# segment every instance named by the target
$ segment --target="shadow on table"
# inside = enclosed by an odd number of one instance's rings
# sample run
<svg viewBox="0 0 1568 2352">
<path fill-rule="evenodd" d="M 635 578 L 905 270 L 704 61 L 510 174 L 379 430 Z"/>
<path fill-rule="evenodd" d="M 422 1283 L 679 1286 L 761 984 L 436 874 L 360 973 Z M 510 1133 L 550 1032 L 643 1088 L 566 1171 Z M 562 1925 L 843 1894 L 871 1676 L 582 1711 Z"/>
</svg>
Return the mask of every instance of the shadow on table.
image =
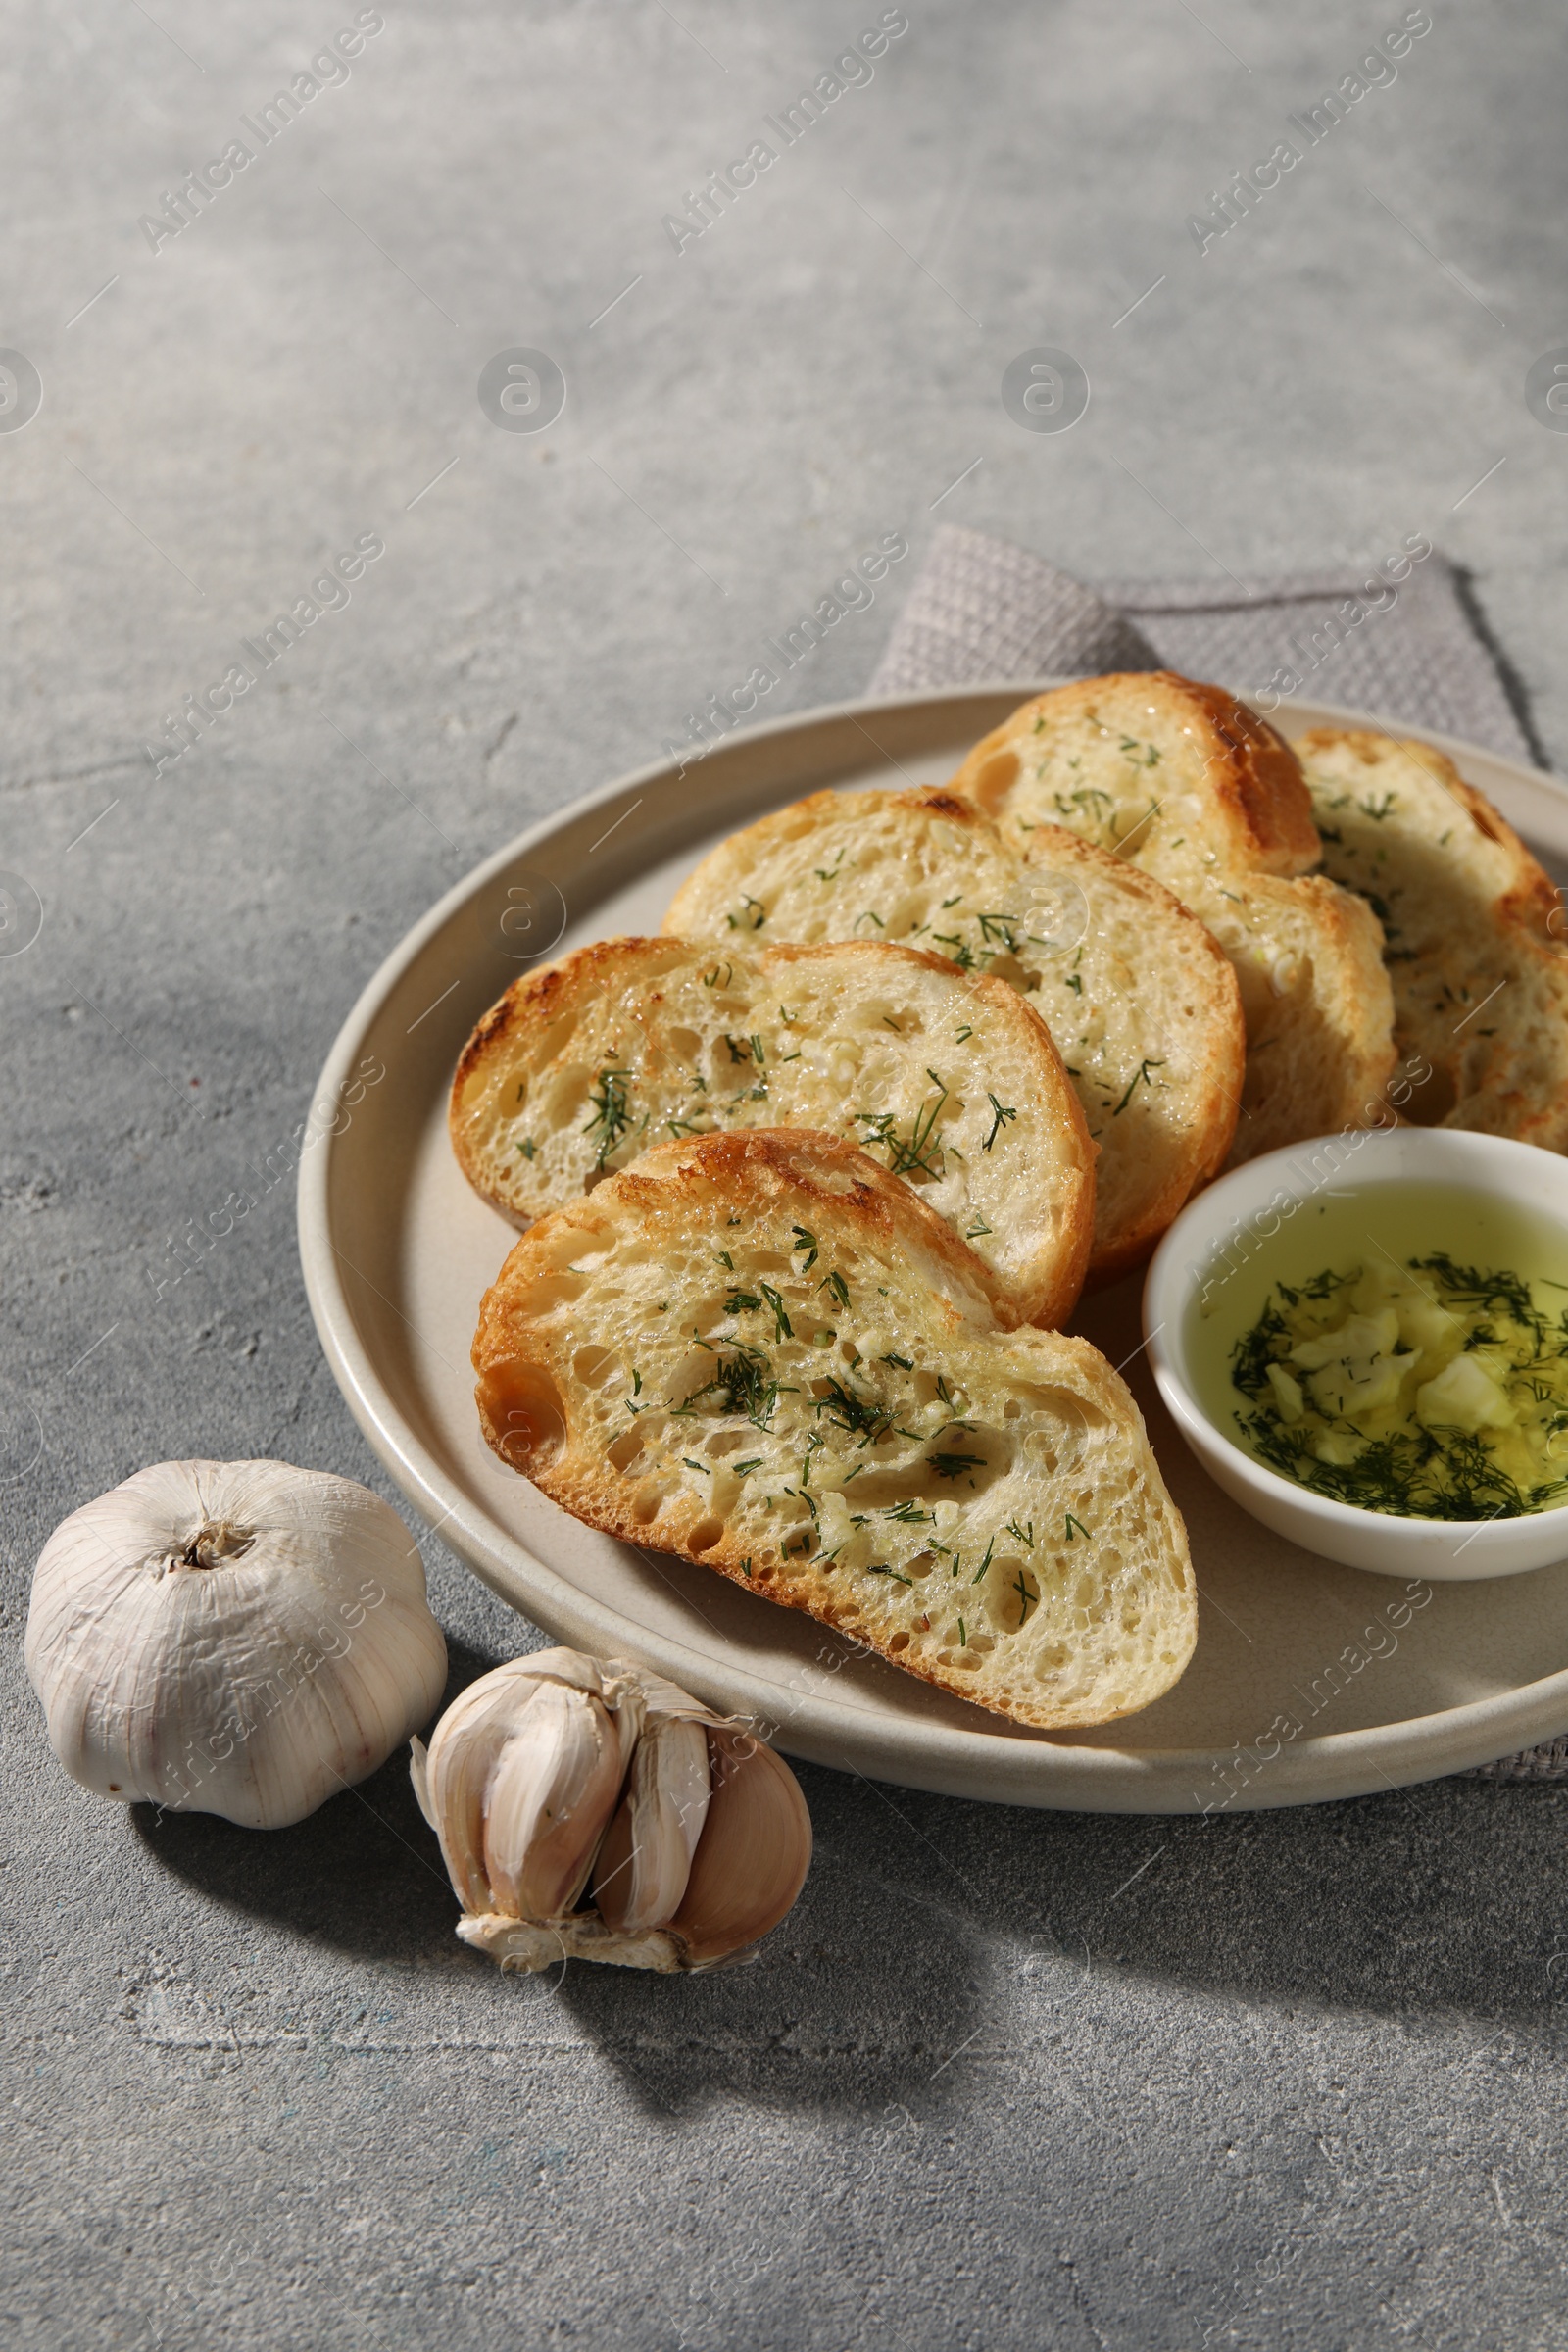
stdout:
<svg viewBox="0 0 1568 2352">
<path fill-rule="evenodd" d="M 287 1829 L 257 1834 L 210 1814 L 163 1812 L 148 1803 L 132 1806 L 131 1820 L 146 1848 L 163 1866 L 214 1899 L 345 1955 L 375 1961 L 412 1964 L 452 1931 L 456 1905 L 434 1836 L 420 1815 L 410 1780 L 408 1748 L 401 1748 L 371 1778 L 332 1798 L 314 1815 Z M 449 1678 L 441 1708 L 495 1662 L 449 1639 Z"/>
<path fill-rule="evenodd" d="M 419 1987 L 420 2016 L 388 2027 L 416 2044 L 550 2053 L 582 2046 L 600 2053 L 649 2111 L 673 2112 L 743 2089 L 774 2100 L 877 2112 L 912 2096 L 975 2032 L 981 1978 L 979 1942 L 959 1914 L 906 1888 L 891 1919 L 881 1891 L 857 1869 L 854 1837 L 841 1849 L 820 1839 L 804 1898 L 755 1962 L 695 1977 L 664 1978 L 582 1964 L 533 1980 L 506 1977 L 455 1939 L 458 1911 L 435 1841 L 415 1801 L 404 1750 L 370 1779 L 290 1829 L 259 1835 L 213 1816 L 131 1808 L 135 1832 L 158 1864 L 212 1901 L 300 1939 L 289 2030 L 332 2037 L 359 1996 L 341 1969 L 312 1956 L 354 1962 L 396 2002 L 398 1981 Z M 495 1661 L 451 1642 L 449 1699 Z M 812 1795 L 837 1776 L 811 1774 Z"/>
<path fill-rule="evenodd" d="M 802 1765 L 817 1838 L 812 1872 L 799 1905 L 752 1964 L 703 1977 L 665 1980 L 581 1964 L 544 1982 L 505 1979 L 454 1941 L 456 1904 L 401 1757 L 293 1829 L 259 1837 L 212 1817 L 132 1809 L 137 1833 L 160 1864 L 218 1902 L 369 1967 L 438 1974 L 455 2043 L 595 2049 L 650 2111 L 676 2112 L 740 2089 L 762 2099 L 884 2114 L 892 2131 L 912 2100 L 960 2098 L 974 2062 L 1005 2053 L 1008 2037 L 1079 2033 L 1125 1972 L 1252 2001 L 1320 2003 L 1413 2019 L 1457 2011 L 1484 2023 L 1542 2017 L 1568 1976 L 1568 1789 L 1459 1779 L 1334 1805 L 1200 1819 L 1028 1812 L 936 1797 Z M 491 1663 L 454 1643 L 453 1691 Z"/>
<path fill-rule="evenodd" d="M 1085 1954 L 1096 1977 L 1126 1971 L 1249 2000 L 1320 2003 L 1396 2016 L 1459 2011 L 1479 2019 L 1510 2019 L 1554 2006 L 1568 1983 L 1568 1786 L 1506 1784 L 1464 1776 L 1340 1803 L 1211 1817 L 1091 1816 L 992 1808 L 903 1790 L 875 1791 L 819 1772 L 808 1783 L 820 1834 L 832 1839 L 838 1818 L 852 1816 L 870 1868 L 898 1890 L 915 1886 L 959 1901 L 943 1863 L 967 1882 L 966 1916 L 999 1970 L 1011 1953 Z"/>
<path fill-rule="evenodd" d="M 995 2090 L 997 2067 L 1043 2045 L 1118 2030 L 1118 1989 L 1130 1976 L 1242 2002 L 1366 2011 L 1411 2027 L 1458 2016 L 1489 2039 L 1496 2027 L 1549 2024 L 1568 1966 L 1568 1790 L 1457 1780 L 1335 1805 L 1211 1820 L 1037 1814 L 923 1795 L 801 1766 L 817 1835 L 814 1866 L 800 1903 L 752 1967 L 649 1988 L 602 1968 L 569 1971 L 557 1998 L 648 2111 L 677 2112 L 742 2088 L 760 2104 L 790 2101 L 877 2118 L 890 2136 Z"/>
</svg>

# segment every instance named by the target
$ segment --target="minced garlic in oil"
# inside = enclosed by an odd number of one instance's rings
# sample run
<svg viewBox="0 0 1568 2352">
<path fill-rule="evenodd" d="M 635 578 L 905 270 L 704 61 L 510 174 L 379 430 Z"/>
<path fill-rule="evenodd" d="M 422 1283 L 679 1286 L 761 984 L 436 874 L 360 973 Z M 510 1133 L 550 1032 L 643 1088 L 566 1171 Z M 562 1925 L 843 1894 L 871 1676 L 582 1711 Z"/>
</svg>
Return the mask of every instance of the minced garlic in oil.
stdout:
<svg viewBox="0 0 1568 2352">
<path fill-rule="evenodd" d="M 1461 1264 L 1442 1250 L 1398 1260 L 1386 1250 L 1366 1261 L 1325 1267 L 1302 1281 L 1273 1283 L 1261 1314 L 1231 1348 L 1231 1383 L 1247 1403 L 1234 1414 L 1250 1449 L 1268 1466 L 1318 1493 L 1357 1507 L 1403 1516 L 1468 1520 L 1522 1515 L 1568 1498 L 1568 1294 L 1555 1285 L 1555 1302 L 1544 1305 L 1531 1282 L 1514 1271 Z"/>
<path fill-rule="evenodd" d="M 1568 1223 L 1546 1208 L 1552 1190 L 1543 1182 L 1541 1206 L 1498 1189 L 1375 1173 L 1388 1139 L 1352 1135 L 1303 1153 L 1268 1205 L 1229 1234 L 1200 1272 L 1185 1312 L 1183 1357 L 1196 1396 L 1215 1427 L 1251 1457 L 1324 1496 L 1391 1515 L 1476 1522 L 1568 1505 Z"/>
</svg>

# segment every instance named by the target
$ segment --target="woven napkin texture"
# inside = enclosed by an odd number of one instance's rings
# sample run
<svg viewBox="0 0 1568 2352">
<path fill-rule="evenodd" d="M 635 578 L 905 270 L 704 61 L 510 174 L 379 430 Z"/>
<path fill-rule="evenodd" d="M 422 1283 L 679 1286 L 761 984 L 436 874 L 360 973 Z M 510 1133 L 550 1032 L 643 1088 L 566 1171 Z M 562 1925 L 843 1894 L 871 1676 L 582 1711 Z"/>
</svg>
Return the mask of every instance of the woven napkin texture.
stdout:
<svg viewBox="0 0 1568 2352">
<path fill-rule="evenodd" d="M 1436 551 L 1412 564 L 1402 583 L 1373 587 L 1379 610 L 1368 604 L 1366 569 L 1240 580 L 1221 593 L 1211 583 L 1104 581 L 1087 586 L 1021 549 L 972 530 L 947 526 L 935 538 L 871 682 L 872 696 L 888 696 L 990 680 L 1166 667 L 1255 695 L 1274 682 L 1287 720 L 1292 692 L 1451 733 L 1528 762 L 1535 755 L 1456 572 Z M 1300 682 L 1292 689 L 1275 680 L 1281 670 Z"/>
<path fill-rule="evenodd" d="M 1435 550 L 1413 565 L 1389 604 L 1385 588 L 1364 592 L 1367 572 L 1289 574 L 1236 581 L 1223 593 L 1207 582 L 1078 581 L 1024 550 L 973 530 L 947 525 L 934 539 L 871 682 L 871 695 L 884 697 L 991 680 L 1096 674 L 1116 669 L 1168 667 L 1252 695 L 1272 685 L 1287 722 L 1293 693 L 1460 736 L 1528 762 L 1535 755 L 1457 573 Z M 1540 1747 L 1480 1768 L 1474 1777 L 1532 1782 L 1568 1780 L 1567 1734 Z"/>
</svg>

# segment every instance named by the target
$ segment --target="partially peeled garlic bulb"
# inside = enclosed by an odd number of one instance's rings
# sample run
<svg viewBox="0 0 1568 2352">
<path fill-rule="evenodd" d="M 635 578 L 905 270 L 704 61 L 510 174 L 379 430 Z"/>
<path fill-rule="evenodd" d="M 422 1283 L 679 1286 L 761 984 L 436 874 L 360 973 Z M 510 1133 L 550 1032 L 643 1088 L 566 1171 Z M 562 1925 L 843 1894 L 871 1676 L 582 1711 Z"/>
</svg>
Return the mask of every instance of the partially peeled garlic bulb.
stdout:
<svg viewBox="0 0 1568 2352">
<path fill-rule="evenodd" d="M 742 1956 L 789 1912 L 811 1859 L 810 1820 L 798 1785 L 785 1763 L 735 1720 L 721 1718 L 658 1674 L 622 1661 L 600 1662 L 565 1647 L 512 1660 L 470 1686 L 440 1720 L 426 1748 L 414 1740 L 413 1778 L 420 1806 L 437 1837 L 464 1913 L 457 1934 L 510 1970 L 536 1972 L 569 1956 L 669 1972 L 706 1969 Z"/>
<path fill-rule="evenodd" d="M 77 1782 L 104 1797 L 218 1814 L 255 1829 L 288 1826 L 373 1771 L 435 1711 L 447 1678 L 445 1641 L 427 1605 L 422 1561 L 406 1526 L 388 1505 L 356 1482 L 269 1460 L 224 1463 L 197 1460 L 155 1464 L 71 1514 L 47 1542 L 34 1574 L 24 1656 L 56 1754 Z"/>
</svg>

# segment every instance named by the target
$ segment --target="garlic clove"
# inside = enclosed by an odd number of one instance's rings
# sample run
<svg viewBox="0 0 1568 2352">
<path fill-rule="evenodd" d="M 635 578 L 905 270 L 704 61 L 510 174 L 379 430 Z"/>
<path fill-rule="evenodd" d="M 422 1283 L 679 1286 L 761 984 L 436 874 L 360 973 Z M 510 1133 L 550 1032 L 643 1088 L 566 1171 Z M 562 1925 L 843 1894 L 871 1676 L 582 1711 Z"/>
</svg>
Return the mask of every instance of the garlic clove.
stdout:
<svg viewBox="0 0 1568 2352">
<path fill-rule="evenodd" d="M 590 1657 L 567 1648 L 553 1648 L 509 1661 L 469 1685 L 450 1706 L 432 1735 L 427 1752 L 416 1752 L 410 1770 L 422 1810 L 437 1834 L 455 1891 L 466 1911 L 483 1914 L 497 1908 L 486 1850 L 486 1822 L 492 1785 L 525 1712 L 542 1690 L 571 1691 L 598 1701 L 602 1694 L 614 1722 L 617 1755 L 616 1788 L 642 1721 L 641 1690 L 619 1684 Z"/>
<path fill-rule="evenodd" d="M 594 1873 L 594 1900 L 606 1925 L 617 1933 L 635 1934 L 666 1925 L 679 1906 L 710 1807 L 710 1774 L 708 1737 L 701 1723 L 652 1713 L 636 1748 L 624 1795 L 602 1844 Z"/>
<path fill-rule="evenodd" d="M 586 1885 L 620 1788 L 623 1770 L 619 1739 L 603 1701 L 562 1682 L 538 1680 L 496 1762 L 485 1799 L 484 1859 L 495 1910 L 522 1919 L 547 1923 L 569 1912 Z"/>
<path fill-rule="evenodd" d="M 717 1725 L 708 1731 L 711 1756 L 711 1790 L 708 1812 L 681 1903 L 669 1923 L 669 1933 L 684 1944 L 684 1966 L 703 1969 L 737 1957 L 766 1935 L 790 1911 L 804 1884 L 811 1857 L 811 1827 L 806 1801 L 792 1771 L 772 1750 L 744 1731 Z"/>
<path fill-rule="evenodd" d="M 514 1662 L 487 1675 L 462 1692 L 433 1731 L 422 1768 L 427 1815 L 436 1829 L 453 1886 L 466 1910 L 489 1911 L 493 1906 L 484 1849 L 486 1805 L 490 1782 L 522 1711 L 543 1685 L 537 1679 L 516 1674 Z M 421 1775 L 416 1763 L 412 1771 L 417 1794 Z"/>
</svg>

